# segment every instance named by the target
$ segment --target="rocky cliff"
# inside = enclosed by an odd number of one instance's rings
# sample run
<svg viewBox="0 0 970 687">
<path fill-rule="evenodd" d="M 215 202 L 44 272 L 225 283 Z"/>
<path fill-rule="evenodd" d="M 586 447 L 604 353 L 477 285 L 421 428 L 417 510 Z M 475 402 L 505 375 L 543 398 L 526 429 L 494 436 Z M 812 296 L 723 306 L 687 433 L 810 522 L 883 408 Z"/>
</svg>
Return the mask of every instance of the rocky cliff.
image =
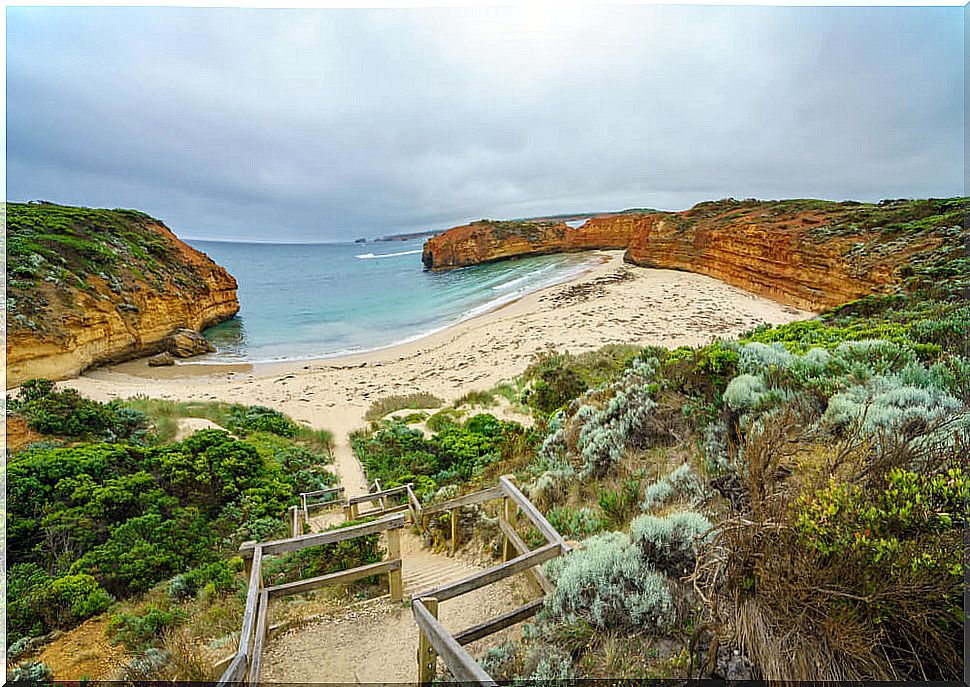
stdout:
<svg viewBox="0 0 970 687">
<path fill-rule="evenodd" d="M 628 246 L 638 218 L 627 216 L 613 222 L 594 224 L 588 222 L 578 230 L 558 221 L 499 221 L 483 220 L 453 228 L 425 242 L 422 258 L 425 267 L 433 269 L 446 269 L 496 261 L 512 257 L 598 249 L 622 249 Z"/>
<path fill-rule="evenodd" d="M 425 243 L 423 260 L 426 267 L 440 269 L 488 262 L 509 257 L 594 248 L 626 248 L 626 261 L 642 266 L 675 269 L 705 274 L 775 300 L 816 312 L 869 294 L 889 291 L 908 276 L 907 266 L 932 260 L 934 252 L 943 243 L 959 241 L 963 219 L 970 206 L 966 199 L 883 201 L 880 205 L 810 200 L 764 201 L 732 199 L 702 203 L 684 212 L 631 212 L 591 219 L 575 230 L 560 224 L 522 228 L 523 222 L 480 222 L 452 229 Z"/>
<path fill-rule="evenodd" d="M 7 387 L 14 386 L 31 377 L 59 379 L 73 376 L 92 366 L 152 354 L 164 349 L 166 339 L 175 329 L 186 328 L 198 331 L 231 317 L 239 310 L 235 278 L 205 255 L 180 241 L 163 223 L 139 212 L 128 210 L 102 210 L 46 204 L 11 204 L 7 205 L 8 270 L 7 275 Z"/>
</svg>

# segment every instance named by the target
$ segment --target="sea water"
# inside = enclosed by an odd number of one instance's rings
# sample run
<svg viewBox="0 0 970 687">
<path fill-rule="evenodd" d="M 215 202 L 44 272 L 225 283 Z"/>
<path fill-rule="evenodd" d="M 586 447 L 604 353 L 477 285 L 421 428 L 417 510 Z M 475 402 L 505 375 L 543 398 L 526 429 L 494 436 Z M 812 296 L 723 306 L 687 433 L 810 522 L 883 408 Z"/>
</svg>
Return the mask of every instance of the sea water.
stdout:
<svg viewBox="0 0 970 687">
<path fill-rule="evenodd" d="M 191 240 L 186 241 L 229 270 L 237 280 L 240 311 L 236 317 L 203 332 L 219 351 L 197 362 L 259 362 L 327 357 L 371 350 L 413 340 L 512 301 L 529 292 L 566 279 L 585 269 L 591 256 L 576 254 L 530 257 L 440 272 L 425 271 L 421 262 L 422 239 L 368 243 L 290 244 L 252 243 Z"/>
</svg>

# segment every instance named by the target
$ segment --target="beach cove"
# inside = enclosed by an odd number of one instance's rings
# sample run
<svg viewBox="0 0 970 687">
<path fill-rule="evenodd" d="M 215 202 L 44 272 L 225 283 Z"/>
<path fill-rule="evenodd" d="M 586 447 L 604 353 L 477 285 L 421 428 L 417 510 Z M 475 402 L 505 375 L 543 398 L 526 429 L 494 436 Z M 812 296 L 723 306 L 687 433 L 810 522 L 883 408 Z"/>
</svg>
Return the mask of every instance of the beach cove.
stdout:
<svg viewBox="0 0 970 687">
<path fill-rule="evenodd" d="M 347 433 L 365 424 L 363 415 L 373 401 L 384 396 L 422 391 L 434 394 L 449 402 L 470 391 L 487 389 L 522 372 L 536 352 L 551 349 L 579 353 L 613 343 L 673 347 L 703 345 L 715 338 L 732 338 L 762 323 L 778 324 L 813 317 L 812 313 L 786 306 L 704 276 L 679 271 L 650 269 L 624 264 L 621 251 L 598 251 L 599 262 L 568 281 L 538 290 L 502 307 L 408 343 L 359 354 L 327 359 L 258 364 L 206 365 L 183 364 L 168 368 L 149 368 L 144 359 L 96 369 L 63 383 L 96 400 L 124 399 L 137 395 L 181 401 L 221 400 L 275 408 L 315 428 L 326 428 L 336 435 L 335 468 L 349 494 L 365 492 L 365 477 L 349 446 Z"/>
</svg>

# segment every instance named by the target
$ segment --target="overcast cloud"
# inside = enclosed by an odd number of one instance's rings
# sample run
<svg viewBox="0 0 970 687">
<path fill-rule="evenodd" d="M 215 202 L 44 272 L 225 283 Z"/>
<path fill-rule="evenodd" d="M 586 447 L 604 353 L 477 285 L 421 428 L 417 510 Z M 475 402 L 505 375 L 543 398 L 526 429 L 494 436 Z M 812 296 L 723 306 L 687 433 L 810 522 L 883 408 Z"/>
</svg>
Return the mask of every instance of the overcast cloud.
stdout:
<svg viewBox="0 0 970 687">
<path fill-rule="evenodd" d="M 447 227 L 473 219 L 645 207 L 682 209 L 702 200 L 725 197 L 860 199 L 963 195 L 963 8 L 828 8 L 653 6 L 551 9 L 501 8 L 338 10 L 7 8 L 7 192 L 9 201 L 35 199 L 102 207 L 135 207 L 163 219 L 183 238 L 325 241 Z"/>
</svg>

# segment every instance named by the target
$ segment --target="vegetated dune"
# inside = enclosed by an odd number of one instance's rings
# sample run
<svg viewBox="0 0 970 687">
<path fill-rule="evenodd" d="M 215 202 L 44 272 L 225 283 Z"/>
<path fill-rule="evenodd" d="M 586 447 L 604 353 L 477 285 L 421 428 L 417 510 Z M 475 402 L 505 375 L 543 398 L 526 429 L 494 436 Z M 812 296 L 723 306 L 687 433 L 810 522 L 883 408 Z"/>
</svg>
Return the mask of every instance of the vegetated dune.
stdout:
<svg viewBox="0 0 970 687">
<path fill-rule="evenodd" d="M 103 210 L 55 205 L 11 203 L 7 205 L 8 277 L 7 387 L 14 386 L 29 378 L 43 377 L 61 379 L 73 376 L 93 366 L 150 354 L 163 350 L 165 338 L 176 329 L 186 328 L 197 331 L 231 317 L 239 310 L 235 278 L 205 255 L 179 240 L 162 222 L 134 210 Z"/>
<path fill-rule="evenodd" d="M 426 242 L 422 262 L 430 269 L 454 268 L 520 256 L 603 248 L 626 248 L 626 261 L 642 266 L 682 270 L 704 274 L 789 305 L 817 312 L 869 294 L 888 292 L 909 275 L 905 268 L 930 260 L 941 244 L 959 241 L 964 216 L 970 206 L 966 198 L 886 201 L 879 204 L 809 200 L 760 201 L 731 199 L 701 203 L 684 212 L 634 211 L 593 218 L 574 230 L 560 222 L 524 221 L 481 221 L 454 228 Z"/>
</svg>

